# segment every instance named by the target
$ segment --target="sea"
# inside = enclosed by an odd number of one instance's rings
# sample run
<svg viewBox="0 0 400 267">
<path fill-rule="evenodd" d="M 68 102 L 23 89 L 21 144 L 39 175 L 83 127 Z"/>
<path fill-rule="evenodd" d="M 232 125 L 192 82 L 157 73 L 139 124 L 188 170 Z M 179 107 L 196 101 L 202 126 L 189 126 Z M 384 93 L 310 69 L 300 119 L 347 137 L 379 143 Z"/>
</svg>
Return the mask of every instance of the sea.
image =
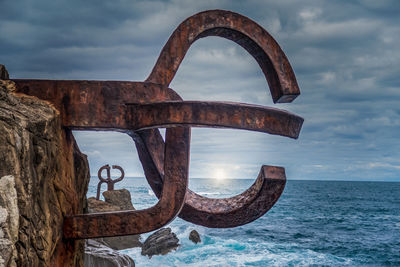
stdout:
<svg viewBox="0 0 400 267">
<path fill-rule="evenodd" d="M 163 256 L 154 256 L 150 259 L 146 256 L 142 256 L 140 247 L 120 251 L 133 258 L 137 266 L 400 266 L 400 182 L 310 181 L 289 180 L 281 197 L 270 211 L 255 221 L 240 227 L 224 229 L 212 229 L 196 225 L 177 218 L 168 225 L 181 241 L 178 249 Z M 255 179 L 190 179 L 189 188 L 202 195 L 213 198 L 229 197 L 242 192 L 253 183 Z M 136 209 L 148 208 L 157 203 L 157 199 L 144 178 L 126 178 L 115 185 L 115 189 L 126 188 L 131 192 L 132 202 Z M 98 181 L 97 177 L 92 177 L 89 186 L 88 197 L 95 196 Z M 198 244 L 192 243 L 188 238 L 191 229 L 199 232 L 202 242 Z M 141 234 L 143 241 L 152 233 Z"/>
</svg>

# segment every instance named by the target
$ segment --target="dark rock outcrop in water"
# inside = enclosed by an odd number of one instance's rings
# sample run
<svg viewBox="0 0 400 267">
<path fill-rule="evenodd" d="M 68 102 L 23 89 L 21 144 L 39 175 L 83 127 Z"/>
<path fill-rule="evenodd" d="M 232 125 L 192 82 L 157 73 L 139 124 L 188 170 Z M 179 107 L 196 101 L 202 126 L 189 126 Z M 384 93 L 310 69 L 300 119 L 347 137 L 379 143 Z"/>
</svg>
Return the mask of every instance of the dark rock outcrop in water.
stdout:
<svg viewBox="0 0 400 267">
<path fill-rule="evenodd" d="M 104 191 L 103 195 L 106 201 L 106 202 L 92 198 L 88 198 L 88 204 L 89 212 L 102 212 L 124 210 L 135 210 L 132 204 L 131 200 L 131 196 L 129 191 L 125 189 L 119 189 L 121 190 Z M 138 247 L 142 247 L 142 244 L 140 240 L 140 235 L 127 235 L 129 236 L 106 237 L 93 239 L 113 249 L 120 250 L 128 248 Z"/>
<path fill-rule="evenodd" d="M 64 215 L 83 213 L 86 207 L 86 194 L 90 175 L 86 156 L 79 151 L 71 131 L 62 128 L 59 113 L 50 104 L 35 97 L 15 93 L 15 87 L 12 81 L 6 81 L 0 80 L 0 179 L 6 189 L 6 193 L 1 192 L 0 211 L 0 261 L 0 265 L 11 266 L 83 266 L 83 259 L 84 241 L 72 240 L 67 241 L 62 239 L 62 227 Z M 8 74 L 1 68 L 1 78 L 7 78 Z"/>
<path fill-rule="evenodd" d="M 149 256 L 150 258 L 154 255 L 164 255 L 175 249 L 179 246 L 179 240 L 176 236 L 171 230 L 171 228 L 162 228 L 149 236 L 143 244 L 141 254 Z"/>
<path fill-rule="evenodd" d="M 190 240 L 194 243 L 196 244 L 201 242 L 201 239 L 199 234 L 196 230 L 192 230 L 189 235 L 189 240 Z"/>
<path fill-rule="evenodd" d="M 84 266 L 103 267 L 134 267 L 135 263 L 128 255 L 122 254 L 102 244 L 91 239 L 88 239 L 85 248 L 85 253 Z"/>
</svg>

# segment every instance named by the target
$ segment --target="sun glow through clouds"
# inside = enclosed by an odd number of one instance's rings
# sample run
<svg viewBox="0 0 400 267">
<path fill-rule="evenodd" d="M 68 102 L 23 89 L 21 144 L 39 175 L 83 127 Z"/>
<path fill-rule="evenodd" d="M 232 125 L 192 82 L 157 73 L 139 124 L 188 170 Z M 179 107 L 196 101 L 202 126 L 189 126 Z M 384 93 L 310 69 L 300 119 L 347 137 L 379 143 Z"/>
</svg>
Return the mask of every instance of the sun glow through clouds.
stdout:
<svg viewBox="0 0 400 267">
<path fill-rule="evenodd" d="M 222 169 L 216 169 L 213 175 L 213 179 L 214 178 L 218 180 L 222 180 L 226 178 L 226 174 L 224 170 Z"/>
</svg>

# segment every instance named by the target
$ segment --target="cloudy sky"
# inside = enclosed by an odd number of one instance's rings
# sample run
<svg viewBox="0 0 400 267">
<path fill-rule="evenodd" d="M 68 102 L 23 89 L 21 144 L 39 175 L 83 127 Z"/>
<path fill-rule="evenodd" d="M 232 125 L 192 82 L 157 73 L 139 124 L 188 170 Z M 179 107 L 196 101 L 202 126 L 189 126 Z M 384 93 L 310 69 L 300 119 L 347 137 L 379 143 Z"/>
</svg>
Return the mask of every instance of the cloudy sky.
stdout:
<svg viewBox="0 0 400 267">
<path fill-rule="evenodd" d="M 190 177 L 210 177 L 251 178 L 256 177 L 262 164 L 285 166 L 288 179 L 357 180 L 400 181 L 400 0 L 364 1 L 296 1 L 292 0 L 270 1 L 263 0 L 231 1 L 206 0 L 140 1 L 127 0 L 117 1 L 29 1 L 0 0 L 0 63 L 6 65 L 12 78 L 82 79 L 143 81 L 151 71 L 161 49 L 175 28 L 188 16 L 207 9 L 226 9 L 248 16 L 269 31 L 282 47 L 294 68 L 302 94 L 291 104 L 273 104 L 266 81 L 254 59 L 235 43 L 216 37 L 202 38 L 192 46 L 171 85 L 185 100 L 212 100 L 233 101 L 265 105 L 285 109 L 304 117 L 305 121 L 299 139 L 295 140 L 277 136 L 237 130 L 192 129 Z M 81 150 L 88 155 L 93 175 L 104 164 L 120 164 L 130 176 L 144 176 L 133 142 L 127 135 L 105 132 L 74 132 Z"/>
</svg>

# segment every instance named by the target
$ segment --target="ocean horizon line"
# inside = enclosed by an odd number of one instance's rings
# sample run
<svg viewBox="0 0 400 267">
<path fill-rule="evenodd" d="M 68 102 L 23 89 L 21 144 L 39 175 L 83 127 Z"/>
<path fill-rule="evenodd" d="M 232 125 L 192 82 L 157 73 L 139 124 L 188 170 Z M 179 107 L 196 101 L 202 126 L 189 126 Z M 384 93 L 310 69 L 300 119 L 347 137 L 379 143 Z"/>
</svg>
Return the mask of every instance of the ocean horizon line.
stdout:
<svg viewBox="0 0 400 267">
<path fill-rule="evenodd" d="M 327 182 L 371 182 L 400 183 L 400 178 L 395 178 L 399 180 L 392 180 L 388 179 L 382 180 L 375 180 L 371 179 L 371 180 L 366 179 L 362 180 L 350 180 L 330 179 L 311 179 L 291 178 L 287 178 L 287 181 L 306 181 Z M 256 180 L 256 178 L 226 178 L 220 179 L 209 177 L 210 178 L 202 177 L 190 177 L 190 179 L 203 179 L 214 180 L 220 182 L 230 180 Z M 125 179 L 130 178 L 141 179 L 145 179 L 145 177 L 143 176 L 125 176 L 124 180 Z M 90 177 L 96 177 L 97 179 L 97 174 L 91 174 Z"/>
</svg>

